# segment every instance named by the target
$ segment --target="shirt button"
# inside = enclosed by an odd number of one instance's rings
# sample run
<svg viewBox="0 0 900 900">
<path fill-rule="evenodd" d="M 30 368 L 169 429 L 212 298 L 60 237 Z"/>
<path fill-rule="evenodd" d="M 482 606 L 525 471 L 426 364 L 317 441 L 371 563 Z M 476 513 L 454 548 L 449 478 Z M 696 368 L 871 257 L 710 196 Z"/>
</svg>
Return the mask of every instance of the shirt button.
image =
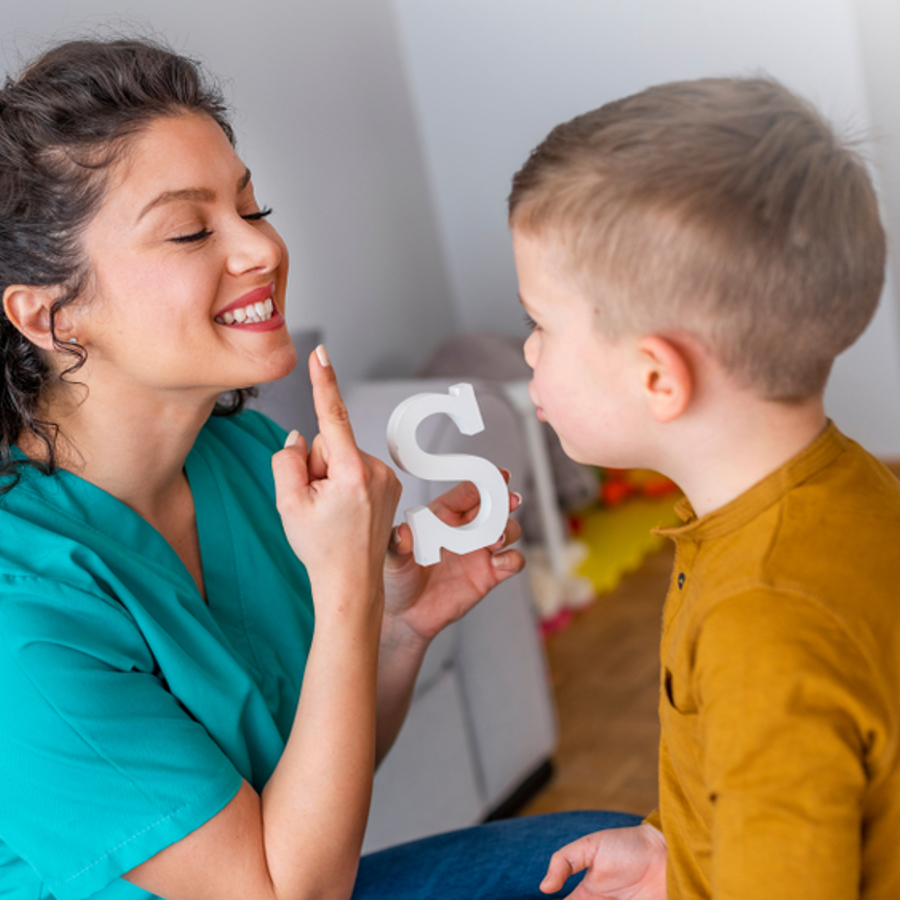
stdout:
<svg viewBox="0 0 900 900">
<path fill-rule="evenodd" d="M 685 574 L 683 573 L 679 573 L 677 581 L 679 589 L 683 588 L 686 578 Z"/>
</svg>

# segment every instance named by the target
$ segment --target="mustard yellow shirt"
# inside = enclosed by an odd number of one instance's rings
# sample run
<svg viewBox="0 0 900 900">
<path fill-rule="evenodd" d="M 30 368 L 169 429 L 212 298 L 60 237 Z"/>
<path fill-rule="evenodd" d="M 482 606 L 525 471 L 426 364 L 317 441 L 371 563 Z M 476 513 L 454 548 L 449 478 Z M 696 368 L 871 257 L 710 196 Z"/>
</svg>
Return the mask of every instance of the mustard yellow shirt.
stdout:
<svg viewBox="0 0 900 900">
<path fill-rule="evenodd" d="M 659 530 L 676 541 L 676 558 L 663 620 L 661 686 L 660 809 L 647 819 L 662 830 L 668 843 L 668 898 L 729 900 L 900 900 L 900 543 L 900 482 L 873 457 L 830 425 L 811 446 L 730 504 L 698 519 L 685 501 L 678 508 L 685 525 Z"/>
</svg>

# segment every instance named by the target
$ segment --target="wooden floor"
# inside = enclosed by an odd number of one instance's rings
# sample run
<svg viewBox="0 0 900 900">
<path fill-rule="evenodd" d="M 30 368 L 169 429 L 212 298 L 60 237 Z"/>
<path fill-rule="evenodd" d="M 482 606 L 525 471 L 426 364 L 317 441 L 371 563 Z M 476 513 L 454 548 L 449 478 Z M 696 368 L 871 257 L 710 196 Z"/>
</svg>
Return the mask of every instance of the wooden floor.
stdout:
<svg viewBox="0 0 900 900">
<path fill-rule="evenodd" d="M 672 562 L 672 550 L 669 546 L 648 558 L 640 570 L 626 577 L 614 592 L 600 597 L 565 629 L 549 638 L 547 648 L 560 719 L 560 741 L 553 761 L 555 772 L 549 784 L 522 810 L 522 815 L 588 808 L 647 814 L 657 805 L 659 650 L 662 609 Z"/>
</svg>

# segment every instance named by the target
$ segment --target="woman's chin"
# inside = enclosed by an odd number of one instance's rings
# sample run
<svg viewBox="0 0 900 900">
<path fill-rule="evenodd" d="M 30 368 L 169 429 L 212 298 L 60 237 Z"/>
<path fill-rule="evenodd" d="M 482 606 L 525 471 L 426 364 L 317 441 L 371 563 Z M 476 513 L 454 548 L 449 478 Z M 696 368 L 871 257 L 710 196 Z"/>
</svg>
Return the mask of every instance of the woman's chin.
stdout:
<svg viewBox="0 0 900 900">
<path fill-rule="evenodd" d="M 260 363 L 254 384 L 264 384 L 277 381 L 289 375 L 295 368 L 298 361 L 296 349 L 288 336 L 285 343 L 269 352 Z"/>
</svg>

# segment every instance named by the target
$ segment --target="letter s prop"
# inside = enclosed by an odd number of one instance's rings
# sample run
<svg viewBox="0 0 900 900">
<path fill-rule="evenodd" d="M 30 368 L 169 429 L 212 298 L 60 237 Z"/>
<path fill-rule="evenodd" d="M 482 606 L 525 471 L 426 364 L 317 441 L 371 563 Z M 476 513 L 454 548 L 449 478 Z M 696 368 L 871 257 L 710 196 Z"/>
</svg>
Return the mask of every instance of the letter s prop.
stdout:
<svg viewBox="0 0 900 900">
<path fill-rule="evenodd" d="M 494 544 L 503 534 L 509 514 L 509 497 L 506 483 L 498 468 L 482 457 L 460 454 L 430 454 L 420 449 L 416 437 L 417 426 L 427 417 L 439 413 L 448 414 L 462 434 L 474 435 L 485 429 L 472 384 L 462 383 L 449 387 L 449 394 L 425 393 L 412 396 L 399 404 L 391 415 L 387 428 L 388 449 L 393 460 L 403 471 L 422 479 L 440 481 L 472 481 L 480 494 L 479 512 L 472 521 L 456 527 L 445 524 L 428 507 L 418 506 L 406 511 L 405 518 L 413 533 L 415 561 L 424 567 L 440 562 L 441 546 L 457 554 L 464 554 Z"/>
</svg>

